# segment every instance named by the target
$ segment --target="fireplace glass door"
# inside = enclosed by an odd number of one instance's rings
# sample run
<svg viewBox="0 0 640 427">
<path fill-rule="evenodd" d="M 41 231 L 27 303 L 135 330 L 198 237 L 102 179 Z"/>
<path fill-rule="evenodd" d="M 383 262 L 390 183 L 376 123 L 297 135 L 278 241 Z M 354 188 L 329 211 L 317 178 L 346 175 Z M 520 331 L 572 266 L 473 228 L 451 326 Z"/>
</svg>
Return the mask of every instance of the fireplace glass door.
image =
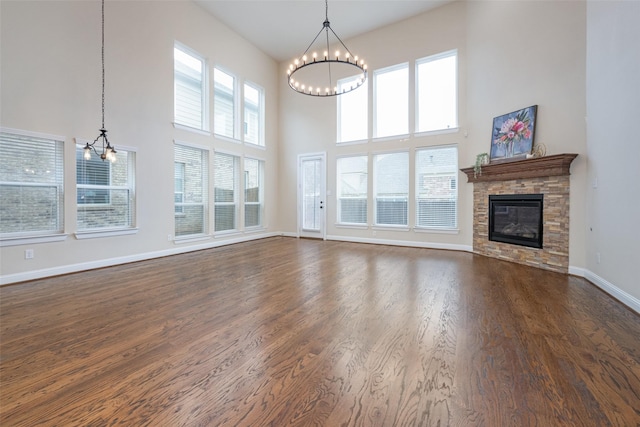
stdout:
<svg viewBox="0 0 640 427">
<path fill-rule="evenodd" d="M 506 243 L 521 245 L 536 248 L 542 248 L 543 226 L 543 194 L 531 194 L 521 195 L 516 194 L 512 195 L 489 195 L 489 240 Z"/>
</svg>

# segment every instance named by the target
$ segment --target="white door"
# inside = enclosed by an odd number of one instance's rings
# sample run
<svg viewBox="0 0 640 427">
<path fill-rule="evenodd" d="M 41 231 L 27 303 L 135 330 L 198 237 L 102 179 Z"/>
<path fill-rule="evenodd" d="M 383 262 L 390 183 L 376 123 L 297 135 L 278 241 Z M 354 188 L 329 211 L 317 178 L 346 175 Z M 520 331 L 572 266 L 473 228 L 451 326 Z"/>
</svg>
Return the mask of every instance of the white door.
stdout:
<svg viewBox="0 0 640 427">
<path fill-rule="evenodd" d="M 326 184 L 325 178 L 326 172 L 325 159 L 326 155 L 324 153 L 314 154 L 300 155 L 298 165 L 298 229 L 300 237 L 325 238 L 326 201 Z"/>
</svg>

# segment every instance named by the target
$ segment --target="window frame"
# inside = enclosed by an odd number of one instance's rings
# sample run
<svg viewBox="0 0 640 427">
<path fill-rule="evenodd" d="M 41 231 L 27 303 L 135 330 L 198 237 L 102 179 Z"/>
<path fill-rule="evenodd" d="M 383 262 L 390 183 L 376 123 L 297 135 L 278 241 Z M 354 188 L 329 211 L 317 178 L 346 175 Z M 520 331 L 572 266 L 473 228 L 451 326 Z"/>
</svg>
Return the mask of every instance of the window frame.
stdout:
<svg viewBox="0 0 640 427">
<path fill-rule="evenodd" d="M 372 198 L 373 196 L 373 227 L 377 229 L 409 230 L 409 220 L 410 218 L 409 207 L 411 193 L 410 182 L 410 164 L 411 157 L 408 149 L 398 150 L 373 153 L 372 159 L 373 179 Z M 406 157 L 407 166 L 405 170 L 406 175 L 404 176 L 406 188 L 406 193 L 405 197 L 406 201 L 406 210 L 405 215 L 406 221 L 404 224 L 398 223 L 380 223 L 378 216 L 378 183 L 379 167 L 376 160 L 378 156 L 391 155 L 395 154 L 404 154 Z"/>
<path fill-rule="evenodd" d="M 458 176 L 459 152 L 459 148 L 457 144 L 442 145 L 425 147 L 420 147 L 415 150 L 415 157 L 414 161 L 415 167 L 415 171 L 414 175 L 415 181 L 415 192 L 414 197 L 415 207 L 414 211 L 415 227 L 416 231 L 443 232 L 450 232 L 454 233 L 458 231 L 459 203 L 459 181 Z M 424 176 L 453 177 L 451 182 L 455 182 L 454 195 L 454 215 L 453 217 L 454 223 L 453 227 L 423 225 L 420 219 L 421 200 L 436 200 L 425 197 L 421 197 L 422 192 L 420 190 L 421 186 L 420 181 Z M 456 149 L 455 164 L 451 166 L 451 170 L 447 173 L 429 174 L 422 173 L 418 164 L 419 160 L 419 153 L 444 149 L 450 149 L 452 148 Z"/>
<path fill-rule="evenodd" d="M 210 221 L 209 216 L 209 200 L 210 196 L 209 181 L 210 160 L 211 150 L 207 147 L 183 141 L 174 140 L 174 179 L 175 177 L 175 164 L 185 163 L 184 179 L 183 183 L 185 190 L 183 201 L 177 206 L 174 195 L 174 237 L 175 241 L 198 239 L 209 235 L 209 225 Z M 201 165 L 200 176 L 202 200 L 199 202 L 187 202 L 186 191 L 188 181 L 188 172 L 186 168 L 186 162 L 176 161 L 176 150 L 179 146 L 185 149 L 198 150 L 200 155 Z M 175 221 L 184 218 L 188 216 L 184 208 L 191 206 L 202 206 L 202 231 L 195 233 L 178 235 L 177 230 L 177 225 Z M 178 213 L 175 208 L 182 208 L 182 212 Z"/>
<path fill-rule="evenodd" d="M 456 132 L 459 128 L 459 58 L 457 49 L 453 49 L 415 60 L 415 134 L 433 134 L 451 132 Z M 452 57 L 455 59 L 454 74 L 454 111 L 455 109 L 454 117 L 455 125 L 447 128 L 431 129 L 422 130 L 420 126 L 420 66 L 429 63 Z"/>
<path fill-rule="evenodd" d="M 242 137 L 242 141 L 247 144 L 257 147 L 265 148 L 265 90 L 259 85 L 248 80 L 243 81 L 242 100 L 242 127 L 241 131 Z M 247 87 L 257 91 L 259 97 L 258 104 L 255 109 L 257 112 L 257 124 L 258 128 L 257 135 L 257 141 L 249 141 L 247 138 L 247 131 L 248 127 L 247 118 Z"/>
<path fill-rule="evenodd" d="M 368 154 L 355 154 L 353 155 L 348 155 L 338 156 L 336 159 L 336 223 L 341 226 L 356 227 L 367 227 L 369 224 L 369 171 L 370 163 Z M 343 197 L 341 189 L 341 175 L 340 160 L 351 158 L 363 158 L 365 161 L 365 168 L 364 172 L 366 189 L 363 197 Z M 343 221 L 342 208 L 342 199 L 357 200 L 364 200 L 365 204 L 365 222 L 351 222 Z"/>
<path fill-rule="evenodd" d="M 369 105 L 368 83 L 364 84 L 359 89 L 337 96 L 337 124 L 336 129 L 337 133 L 336 138 L 336 143 L 339 145 L 355 144 L 360 143 L 367 142 L 369 138 Z M 348 139 L 343 139 L 342 124 L 343 119 L 348 119 L 347 117 L 343 117 L 343 100 L 351 98 L 355 98 L 355 95 L 362 95 L 364 92 L 364 105 L 360 106 L 364 111 L 365 120 L 364 127 L 364 138 Z M 358 80 L 362 75 L 357 75 L 338 80 L 337 86 L 339 93 L 342 84 Z M 363 91 L 360 93 L 357 91 Z"/>
<path fill-rule="evenodd" d="M 174 126 L 185 130 L 194 131 L 198 133 L 210 134 L 209 115 L 210 108 L 209 103 L 209 77 L 208 62 L 205 56 L 202 55 L 193 49 L 177 41 L 174 41 L 174 119 Z M 201 62 L 201 69 L 200 96 L 201 100 L 200 125 L 196 127 L 189 124 L 178 121 L 177 112 L 177 75 L 175 50 L 178 50 L 187 55 Z"/>
<path fill-rule="evenodd" d="M 219 65 L 215 65 L 213 68 L 213 75 L 214 87 L 213 91 L 214 119 L 214 124 L 213 129 L 214 135 L 218 138 L 239 142 L 241 139 L 239 133 L 241 117 L 240 111 L 240 107 L 241 102 L 240 97 L 240 81 L 238 76 Z M 230 77 L 233 79 L 232 108 L 232 126 L 233 128 L 231 136 L 218 132 L 218 128 L 216 125 L 216 120 L 217 100 L 220 92 L 216 88 L 216 75 L 218 72 Z"/>
<path fill-rule="evenodd" d="M 240 206 L 241 206 L 239 194 L 240 188 L 240 167 L 241 157 L 239 154 L 218 150 L 214 150 L 213 155 L 213 165 L 214 205 L 214 229 L 214 236 L 219 235 L 238 233 L 240 230 Z M 220 156 L 232 157 L 234 162 L 233 181 L 233 202 L 218 202 L 216 199 L 217 177 L 218 169 L 216 166 L 216 156 Z M 234 227 L 229 229 L 217 230 L 218 225 L 215 220 L 216 216 L 216 211 L 218 206 L 234 206 Z"/>
<path fill-rule="evenodd" d="M 244 207 L 243 224 L 245 230 L 259 229 L 264 228 L 264 191 L 265 161 L 256 157 L 246 156 L 243 160 L 243 185 L 244 189 L 243 194 L 244 194 L 243 207 Z M 257 162 L 258 166 L 258 202 L 247 202 L 247 179 L 246 177 L 248 172 L 247 167 L 247 160 Z M 258 224 L 254 225 L 248 226 L 246 220 L 247 216 L 247 206 L 255 206 L 258 205 L 259 220 Z"/>
<path fill-rule="evenodd" d="M 397 139 L 406 137 L 410 135 L 409 124 L 410 109 L 409 102 L 409 83 L 410 77 L 409 62 L 404 62 L 402 63 L 379 69 L 373 71 L 373 140 L 382 140 Z M 379 123 L 378 116 L 380 91 L 378 87 L 378 80 L 382 74 L 397 72 L 397 71 L 406 70 L 406 109 L 405 126 L 402 132 L 396 134 L 380 135 L 378 128 Z"/>
<path fill-rule="evenodd" d="M 65 232 L 65 203 L 66 199 L 65 194 L 65 164 L 64 157 L 66 137 L 5 127 L 0 127 L 0 133 L 10 135 L 6 138 L 29 139 L 34 139 L 45 140 L 53 145 L 53 164 L 60 169 L 55 171 L 56 178 L 54 183 L 17 181 L 0 181 L 0 186 L 11 185 L 17 185 L 21 187 L 56 187 L 56 217 L 55 219 L 56 225 L 55 229 L 51 228 L 28 231 L 0 232 L 0 247 L 37 243 L 60 241 L 66 240 L 67 235 Z"/>
</svg>

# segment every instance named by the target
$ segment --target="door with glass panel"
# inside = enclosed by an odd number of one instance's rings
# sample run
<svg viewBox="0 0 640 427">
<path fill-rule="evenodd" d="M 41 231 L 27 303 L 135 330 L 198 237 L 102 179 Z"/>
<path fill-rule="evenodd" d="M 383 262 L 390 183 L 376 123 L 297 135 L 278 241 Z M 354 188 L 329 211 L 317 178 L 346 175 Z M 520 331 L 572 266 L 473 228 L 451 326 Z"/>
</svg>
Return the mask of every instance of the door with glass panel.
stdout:
<svg viewBox="0 0 640 427">
<path fill-rule="evenodd" d="M 300 154 L 298 164 L 298 230 L 300 237 L 325 238 L 326 202 L 326 170 L 325 153 L 301 155 Z"/>
</svg>

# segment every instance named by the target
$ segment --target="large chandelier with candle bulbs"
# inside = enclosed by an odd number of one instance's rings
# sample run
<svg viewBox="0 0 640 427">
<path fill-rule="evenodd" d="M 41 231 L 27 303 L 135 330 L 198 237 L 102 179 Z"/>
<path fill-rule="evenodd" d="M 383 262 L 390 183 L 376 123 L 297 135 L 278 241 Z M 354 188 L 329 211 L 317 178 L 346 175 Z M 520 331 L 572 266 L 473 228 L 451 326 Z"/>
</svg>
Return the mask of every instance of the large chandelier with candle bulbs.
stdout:
<svg viewBox="0 0 640 427">
<path fill-rule="evenodd" d="M 365 83 L 367 75 L 367 67 L 363 60 L 351 52 L 333 30 L 328 19 L 328 0 L 325 0 L 325 19 L 322 27 L 302 55 L 294 60 L 287 69 L 288 81 L 289 86 L 298 93 L 312 96 L 325 97 L 339 95 L 353 91 Z M 338 87 L 338 80 L 349 77 L 350 85 Z M 325 32 L 324 43 L 320 42 L 316 45 L 316 40 Z M 330 43 L 331 33 L 337 42 Z M 320 50 L 315 50 L 311 48 L 320 46 Z"/>
</svg>

